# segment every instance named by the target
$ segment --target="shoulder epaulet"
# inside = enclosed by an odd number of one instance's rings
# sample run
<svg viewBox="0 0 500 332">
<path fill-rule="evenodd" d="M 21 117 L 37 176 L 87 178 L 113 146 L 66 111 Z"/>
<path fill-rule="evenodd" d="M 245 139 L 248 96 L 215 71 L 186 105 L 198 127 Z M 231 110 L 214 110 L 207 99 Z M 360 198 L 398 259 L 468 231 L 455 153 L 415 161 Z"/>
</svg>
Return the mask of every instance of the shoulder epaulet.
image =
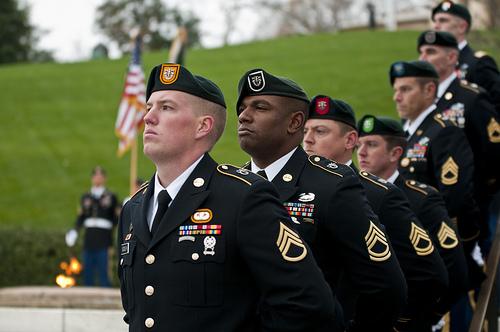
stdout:
<svg viewBox="0 0 500 332">
<path fill-rule="evenodd" d="M 343 177 L 345 173 L 346 172 L 344 168 L 349 168 L 350 170 L 349 166 L 339 164 L 329 159 L 320 156 L 314 155 L 312 155 L 308 157 L 309 162 L 313 165 L 325 171 L 336 175 L 340 177 Z"/>
<path fill-rule="evenodd" d="M 405 183 L 406 187 L 407 187 L 415 191 L 422 193 L 423 195 L 427 195 L 436 191 L 437 190 L 433 187 L 423 183 L 418 182 L 414 180 L 406 180 Z"/>
<path fill-rule="evenodd" d="M 461 80 L 460 83 L 461 87 L 468 89 L 476 93 L 478 93 L 480 92 L 479 87 L 477 84 L 468 82 L 467 80 Z"/>
<path fill-rule="evenodd" d="M 433 119 L 442 127 L 444 128 L 446 127 L 446 123 L 444 121 L 442 114 L 438 113 L 439 114 L 434 115 Z"/>
<path fill-rule="evenodd" d="M 476 51 L 474 54 L 475 57 L 477 58 L 481 58 L 487 55 L 488 54 L 484 51 Z"/>
<path fill-rule="evenodd" d="M 222 164 L 217 167 L 217 171 L 222 174 L 230 177 L 235 178 L 249 185 L 251 185 L 255 182 L 264 178 L 254 173 L 247 169 L 228 164 Z"/>
<path fill-rule="evenodd" d="M 385 180 L 368 172 L 364 171 L 359 171 L 359 175 L 364 179 L 365 179 L 384 189 L 387 190 L 389 189 L 387 185 L 388 182 Z"/>
<path fill-rule="evenodd" d="M 146 182 L 142 184 L 139 188 L 130 198 L 131 199 L 137 195 L 137 194 L 142 192 L 143 193 L 145 192 L 149 184 L 149 182 Z"/>
</svg>

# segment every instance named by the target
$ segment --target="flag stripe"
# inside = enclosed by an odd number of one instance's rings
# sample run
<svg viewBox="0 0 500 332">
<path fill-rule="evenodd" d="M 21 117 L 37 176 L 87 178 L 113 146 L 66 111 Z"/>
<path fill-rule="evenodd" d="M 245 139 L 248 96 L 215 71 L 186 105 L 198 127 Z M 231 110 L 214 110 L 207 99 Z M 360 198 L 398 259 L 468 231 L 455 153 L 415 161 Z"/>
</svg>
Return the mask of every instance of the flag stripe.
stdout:
<svg viewBox="0 0 500 332">
<path fill-rule="evenodd" d="M 139 35 L 136 39 L 131 61 L 129 65 L 121 100 L 118 109 L 118 113 L 115 125 L 115 133 L 119 139 L 118 150 L 118 155 L 122 155 L 129 149 L 139 130 L 143 125 L 143 118 L 146 108 L 145 92 L 146 94 L 145 80 L 140 61 L 140 49 L 141 41 Z"/>
</svg>

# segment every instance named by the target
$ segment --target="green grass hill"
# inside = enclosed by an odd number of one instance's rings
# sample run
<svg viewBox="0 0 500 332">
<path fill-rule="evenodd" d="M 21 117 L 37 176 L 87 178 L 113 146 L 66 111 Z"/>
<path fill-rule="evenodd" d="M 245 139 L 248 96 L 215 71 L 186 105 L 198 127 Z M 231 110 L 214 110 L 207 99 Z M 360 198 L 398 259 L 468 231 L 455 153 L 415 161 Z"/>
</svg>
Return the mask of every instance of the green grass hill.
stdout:
<svg viewBox="0 0 500 332">
<path fill-rule="evenodd" d="M 2 141 L 0 145 L 0 225 L 68 228 L 73 225 L 80 194 L 90 187 L 90 169 L 98 163 L 108 170 L 108 186 L 117 193 L 122 200 L 128 193 L 129 155 L 120 159 L 116 157 L 117 139 L 114 134 L 114 125 L 129 59 L 95 61 L 67 64 L 25 64 L 0 67 L 0 130 Z M 397 60 L 411 60 L 417 58 L 416 41 L 418 31 L 379 32 L 361 31 L 309 36 L 298 36 L 207 50 L 191 50 L 187 55 L 186 63 L 191 71 L 209 77 L 219 84 L 225 94 L 228 105 L 228 122 L 225 134 L 212 153 L 219 162 L 241 164 L 249 158 L 240 150 L 237 142 L 235 106 L 237 82 L 243 73 L 252 68 L 261 67 L 275 74 L 292 78 L 302 85 L 311 97 L 321 92 L 348 101 L 354 108 L 358 117 L 366 113 L 382 114 L 396 116 L 391 98 L 391 88 L 388 82 L 388 65 Z M 144 54 L 143 67 L 147 76 L 154 65 L 166 61 L 167 51 Z M 475 48 L 484 47 L 500 60 L 500 47 L 488 42 L 493 33 L 478 34 L 483 45 L 474 44 Z M 154 166 L 142 155 L 140 147 L 138 172 L 140 177 L 149 179 Z"/>
</svg>

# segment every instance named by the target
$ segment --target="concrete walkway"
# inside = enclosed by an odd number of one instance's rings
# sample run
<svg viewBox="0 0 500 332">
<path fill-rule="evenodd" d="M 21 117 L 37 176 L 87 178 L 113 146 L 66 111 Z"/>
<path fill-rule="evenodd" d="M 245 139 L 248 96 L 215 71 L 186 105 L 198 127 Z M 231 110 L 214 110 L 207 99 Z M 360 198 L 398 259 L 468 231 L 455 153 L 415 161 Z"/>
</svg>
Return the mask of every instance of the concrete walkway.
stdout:
<svg viewBox="0 0 500 332">
<path fill-rule="evenodd" d="M 91 287 L 75 287 L 67 289 L 62 289 L 58 287 L 14 287 L 0 289 L 0 332 L 124 332 L 128 331 L 128 327 L 123 321 L 124 312 L 121 306 L 120 293 L 118 289 Z"/>
</svg>

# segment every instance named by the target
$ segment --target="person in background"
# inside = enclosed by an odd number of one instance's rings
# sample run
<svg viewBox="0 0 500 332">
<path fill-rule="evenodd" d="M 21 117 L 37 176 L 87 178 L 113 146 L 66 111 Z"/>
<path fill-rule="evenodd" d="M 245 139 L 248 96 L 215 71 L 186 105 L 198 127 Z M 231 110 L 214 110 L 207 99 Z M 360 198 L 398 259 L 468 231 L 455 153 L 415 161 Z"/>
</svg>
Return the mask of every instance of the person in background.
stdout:
<svg viewBox="0 0 500 332">
<path fill-rule="evenodd" d="M 312 99 L 309 108 L 309 117 L 305 126 L 303 144 L 305 151 L 310 155 L 319 155 L 349 166 L 354 170 L 365 190 L 370 205 L 382 224 L 385 228 L 405 276 L 408 287 L 408 296 L 407 303 L 397 321 L 394 329 L 398 331 L 430 332 L 433 323 L 438 302 L 448 290 L 448 273 L 438 250 L 434 250 L 437 242 L 432 240 L 423 225 L 424 221 L 419 220 L 412 210 L 404 193 L 396 186 L 387 181 L 365 171 L 358 171 L 352 161 L 352 155 L 358 140 L 355 116 L 352 107 L 344 101 L 324 95 L 318 95 Z M 347 304 L 356 292 L 355 287 L 351 287 L 349 278 L 344 278 L 341 284 L 339 298 L 347 316 L 351 310 Z"/>
<path fill-rule="evenodd" d="M 66 242 L 69 246 L 73 246 L 77 238 L 78 231 L 83 228 L 85 231 L 83 247 L 83 277 L 85 286 L 94 286 L 99 285 L 103 287 L 107 287 L 111 286 L 109 278 L 108 269 L 109 250 L 112 245 L 112 238 L 113 230 L 117 223 L 120 211 L 120 205 L 116 195 L 106 188 L 106 172 L 100 165 L 93 168 L 91 175 L 91 181 L 92 185 L 90 191 L 85 193 L 81 196 L 75 228 L 69 231 L 66 236 Z M 96 276 L 99 282 L 96 282 Z"/>
<path fill-rule="evenodd" d="M 466 39 L 471 27 L 472 18 L 470 13 L 466 6 L 450 1 L 443 1 L 433 8 L 431 16 L 433 29 L 439 31 L 445 31 L 454 35 L 458 42 L 459 53 L 460 51 L 458 62 L 459 78 L 478 85 L 487 90 L 495 106 L 496 110 L 500 113 L 500 74 L 496 63 L 494 59 L 483 51 L 477 51 L 473 50 Z"/>
<path fill-rule="evenodd" d="M 457 233 L 455 225 L 451 222 L 442 197 L 436 189 L 423 183 L 413 180 L 408 180 L 398 172 L 398 167 L 401 156 L 407 145 L 406 135 L 399 121 L 388 118 L 365 115 L 358 123 L 359 140 L 357 152 L 358 161 L 361 169 L 368 171 L 397 186 L 404 192 L 410 202 L 410 206 L 429 233 L 446 265 L 449 277 L 449 287 L 433 311 L 435 325 L 445 313 L 449 311 L 456 302 L 468 292 L 468 274 L 467 265 L 461 242 Z"/>
</svg>

